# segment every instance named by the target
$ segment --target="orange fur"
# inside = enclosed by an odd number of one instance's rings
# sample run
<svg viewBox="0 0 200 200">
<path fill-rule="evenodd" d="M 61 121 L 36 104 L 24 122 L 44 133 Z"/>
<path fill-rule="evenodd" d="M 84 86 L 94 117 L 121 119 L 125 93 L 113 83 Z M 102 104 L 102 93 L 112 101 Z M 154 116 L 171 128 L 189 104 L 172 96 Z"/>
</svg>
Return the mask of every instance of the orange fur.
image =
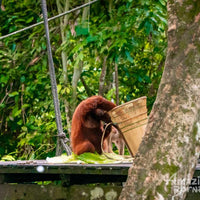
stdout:
<svg viewBox="0 0 200 200">
<path fill-rule="evenodd" d="M 111 102 L 100 96 L 93 96 L 81 102 L 77 107 L 73 115 L 72 122 L 71 137 L 72 151 L 77 155 L 81 154 L 85 152 L 95 152 L 95 151 L 100 154 L 102 153 L 101 146 L 102 129 L 101 128 L 101 121 L 103 121 L 107 123 L 111 122 L 111 119 L 107 112 L 116 106 L 115 104 Z M 106 131 L 104 139 L 105 137 L 105 140 L 108 136 L 110 132 L 111 128 L 110 128 Z"/>
</svg>

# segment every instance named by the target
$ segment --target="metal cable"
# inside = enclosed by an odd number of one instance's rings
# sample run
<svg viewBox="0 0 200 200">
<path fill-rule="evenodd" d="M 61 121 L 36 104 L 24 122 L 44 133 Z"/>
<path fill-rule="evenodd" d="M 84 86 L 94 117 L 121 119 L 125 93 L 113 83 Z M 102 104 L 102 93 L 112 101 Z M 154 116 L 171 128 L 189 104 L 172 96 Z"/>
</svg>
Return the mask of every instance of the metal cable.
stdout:
<svg viewBox="0 0 200 200">
<path fill-rule="evenodd" d="M 63 131 L 61 116 L 60 109 L 60 104 L 58 99 L 57 86 L 56 80 L 55 71 L 52 54 L 50 40 L 49 33 L 48 20 L 47 15 L 47 11 L 46 0 L 41 0 L 41 5 L 43 14 L 45 31 L 46 34 L 47 46 L 48 59 L 50 76 L 51 82 L 51 86 L 53 98 L 55 114 L 57 127 L 58 131 L 58 135 L 59 137 L 57 141 L 59 141 L 60 140 L 62 145 L 66 151 L 68 156 L 69 155 L 71 154 L 71 150 L 68 145 L 65 144 L 64 139 L 66 140 L 66 136 L 65 135 Z M 65 138 L 63 138 L 64 136 Z"/>
<path fill-rule="evenodd" d="M 63 16 L 65 15 L 76 11 L 90 5 L 100 0 L 94 0 L 92 1 L 77 7 L 65 12 L 55 16 L 48 19 L 48 21 L 50 21 Z M 8 34 L 0 37 L 0 41 L 1 40 L 8 37 L 24 31 L 32 28 L 42 24 L 44 23 L 44 21 L 40 21 L 42 22 L 39 22 L 35 24 L 29 26 L 14 32 Z"/>
</svg>

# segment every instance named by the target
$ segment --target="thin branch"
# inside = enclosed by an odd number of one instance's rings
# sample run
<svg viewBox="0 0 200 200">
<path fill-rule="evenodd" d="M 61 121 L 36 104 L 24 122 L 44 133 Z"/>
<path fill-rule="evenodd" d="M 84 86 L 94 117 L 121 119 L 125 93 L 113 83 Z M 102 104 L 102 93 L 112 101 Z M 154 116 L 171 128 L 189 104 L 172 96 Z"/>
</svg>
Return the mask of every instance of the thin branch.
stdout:
<svg viewBox="0 0 200 200">
<path fill-rule="evenodd" d="M 119 89 L 118 76 L 118 66 L 116 62 L 115 65 L 115 78 L 114 82 L 115 80 L 116 94 L 116 105 L 119 105 Z"/>
<path fill-rule="evenodd" d="M 80 79 L 83 85 L 88 96 L 92 96 L 93 95 L 92 92 L 88 86 L 83 78 L 84 77 L 80 77 Z"/>
<path fill-rule="evenodd" d="M 6 87 L 6 93 L 2 100 L 1 100 L 0 104 L 2 104 L 6 98 L 12 90 L 13 83 L 11 83 L 10 86 L 10 90 L 8 92 Z"/>
<path fill-rule="evenodd" d="M 24 83 L 22 84 L 21 97 L 21 108 L 22 112 L 21 110 L 23 122 L 25 125 L 25 109 L 23 107 L 23 102 L 24 88 Z"/>
<path fill-rule="evenodd" d="M 107 60 L 107 57 L 109 56 L 105 56 L 103 62 L 103 64 L 100 78 L 99 83 L 99 95 L 103 96 L 103 92 L 105 80 L 107 67 L 107 62 L 106 64 Z"/>
</svg>

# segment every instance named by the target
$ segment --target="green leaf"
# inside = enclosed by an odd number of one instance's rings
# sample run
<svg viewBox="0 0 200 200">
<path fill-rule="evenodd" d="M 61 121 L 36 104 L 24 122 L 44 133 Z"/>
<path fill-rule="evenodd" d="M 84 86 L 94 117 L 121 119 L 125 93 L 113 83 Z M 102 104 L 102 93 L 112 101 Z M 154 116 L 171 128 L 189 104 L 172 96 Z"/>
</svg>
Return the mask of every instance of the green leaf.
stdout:
<svg viewBox="0 0 200 200">
<path fill-rule="evenodd" d="M 34 19 L 34 17 L 32 17 L 28 19 L 27 18 L 26 22 L 29 23 L 33 21 Z"/>
<path fill-rule="evenodd" d="M 25 80 L 25 76 L 21 76 L 20 80 L 22 84 L 23 83 L 24 83 L 26 79 Z"/>
<path fill-rule="evenodd" d="M 75 31 L 76 29 L 76 35 L 79 36 L 84 35 L 88 35 L 89 31 L 88 33 L 88 28 L 84 28 L 80 25 L 81 26 L 76 26 Z"/>
<path fill-rule="evenodd" d="M 2 75 L 1 75 L 0 79 L 0 83 L 5 83 L 5 85 L 8 81 L 9 80 L 9 76 L 7 75 L 8 76 Z"/>
<path fill-rule="evenodd" d="M 13 113 L 13 117 L 16 117 L 20 115 L 21 113 L 21 108 L 20 110 L 16 110 L 16 112 L 14 108 Z"/>
<path fill-rule="evenodd" d="M 159 0 L 160 3 L 164 6 L 166 6 L 166 1 L 164 0 Z"/>
<path fill-rule="evenodd" d="M 92 42 L 97 41 L 98 37 L 97 36 L 93 36 L 91 35 L 87 37 L 86 40 L 88 43 Z"/>
<path fill-rule="evenodd" d="M 43 42 L 42 45 L 42 49 L 45 50 L 46 50 L 46 43 Z"/>
<path fill-rule="evenodd" d="M 60 93 L 62 87 L 60 84 L 58 85 L 57 86 L 58 93 Z"/>
<path fill-rule="evenodd" d="M 4 161 L 15 161 L 15 158 L 13 156 L 9 155 L 6 155 L 2 157 L 1 160 Z"/>
<path fill-rule="evenodd" d="M 22 138 L 26 136 L 26 132 L 22 132 L 17 138 Z"/>
<path fill-rule="evenodd" d="M 3 103 L 1 103 L 0 106 L 0 108 L 5 108 L 7 106 Z"/>
<path fill-rule="evenodd" d="M 23 120 L 20 120 L 16 123 L 20 126 L 23 124 Z"/>
<path fill-rule="evenodd" d="M 145 29 L 146 36 L 147 35 L 151 34 L 149 33 L 152 32 L 153 30 L 152 24 L 148 21 L 150 20 L 147 20 L 144 25 Z"/>
<path fill-rule="evenodd" d="M 11 47 L 12 52 L 14 52 L 16 48 L 16 44 L 14 42 Z"/>
<path fill-rule="evenodd" d="M 167 21 L 166 18 L 165 18 L 159 14 L 156 14 L 155 12 L 155 16 L 163 23 L 165 24 L 163 25 L 167 25 Z"/>
<path fill-rule="evenodd" d="M 127 60 L 131 62 L 132 64 L 133 62 L 134 61 L 129 52 L 129 51 L 126 50 L 125 53 L 127 57 Z"/>
<path fill-rule="evenodd" d="M 25 132 L 29 131 L 28 130 L 26 126 L 23 126 L 21 129 Z"/>
<path fill-rule="evenodd" d="M 30 104 L 24 104 L 23 103 L 22 108 L 25 108 L 30 107 Z"/>
<path fill-rule="evenodd" d="M 10 92 L 9 97 L 13 97 L 17 95 L 18 95 L 20 94 L 16 91 L 15 91 L 11 93 Z"/>
</svg>

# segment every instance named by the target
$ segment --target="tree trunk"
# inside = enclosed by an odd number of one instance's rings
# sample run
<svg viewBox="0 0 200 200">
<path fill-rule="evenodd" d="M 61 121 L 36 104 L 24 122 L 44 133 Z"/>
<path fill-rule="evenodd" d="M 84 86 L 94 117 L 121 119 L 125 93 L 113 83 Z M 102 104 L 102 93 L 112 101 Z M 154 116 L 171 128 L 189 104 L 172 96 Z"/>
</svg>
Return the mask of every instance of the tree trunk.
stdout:
<svg viewBox="0 0 200 200">
<path fill-rule="evenodd" d="M 60 18 L 60 27 L 62 43 L 66 42 L 67 36 L 66 30 L 68 23 L 69 19 L 69 15 L 66 15 Z M 63 51 L 62 50 L 61 55 L 62 60 L 63 74 L 64 85 L 66 88 L 68 83 L 67 70 L 67 65 L 68 59 L 67 54 Z M 59 15 L 60 14 L 69 10 L 70 3 L 69 0 L 64 0 L 66 1 L 60 0 L 56 0 L 56 2 Z M 71 128 L 70 117 L 69 108 L 69 104 L 65 97 L 64 106 L 65 104 L 65 111 L 67 126 L 68 132 L 70 135 Z"/>
<path fill-rule="evenodd" d="M 71 110 L 73 114 L 74 111 L 76 106 L 77 96 L 77 85 L 80 78 L 83 67 L 83 60 L 81 59 L 80 58 L 79 62 L 75 62 L 79 64 L 74 66 L 74 69 L 72 81 L 72 103 Z M 81 18 L 81 23 L 83 27 L 86 27 L 87 18 L 89 15 L 89 13 L 90 7 L 85 7 L 84 9 L 83 7 L 82 20 Z M 89 0 L 85 0 L 85 3 L 89 2 L 87 1 Z M 76 57 L 77 60 L 78 58 L 78 56 L 74 56 Z M 83 49 L 80 49 L 80 53 L 82 50 Z"/>
<path fill-rule="evenodd" d="M 105 56 L 103 62 L 102 70 L 101 73 L 99 83 L 99 90 L 98 94 L 102 96 L 103 96 L 104 90 L 104 86 L 106 74 L 107 68 L 107 62 L 106 64 L 107 60 L 107 56 Z"/>
<path fill-rule="evenodd" d="M 83 77 L 80 77 L 80 79 L 84 87 L 86 92 L 89 97 L 93 95 L 92 91 L 86 83 Z"/>
<path fill-rule="evenodd" d="M 119 89 L 118 76 L 118 65 L 119 64 L 115 63 L 115 73 L 114 71 L 115 75 L 115 80 L 114 78 L 116 93 L 116 105 L 119 105 Z"/>
<path fill-rule="evenodd" d="M 199 140 L 200 136 L 200 74 L 200 50 L 199 46 L 200 30 L 200 0 L 179 0 L 181 1 L 170 0 L 168 3 L 169 23 L 168 30 L 168 49 L 165 67 L 155 103 L 151 112 L 147 126 L 146 133 L 139 149 L 138 153 L 135 157 L 133 164 L 129 171 L 129 175 L 126 184 L 123 189 L 120 198 L 128 200 L 131 199 L 137 200 L 150 199 L 184 199 L 198 159 L 200 150 L 200 144 Z"/>
<path fill-rule="evenodd" d="M 77 87 L 78 81 L 79 81 L 83 66 L 83 61 L 79 61 L 78 66 L 74 66 L 74 69 L 72 81 L 72 98 L 71 113 L 75 112 L 74 111 L 76 106 L 77 94 Z"/>
<path fill-rule="evenodd" d="M 82 21 L 82 26 L 87 27 L 87 25 L 89 30 L 89 20 L 90 10 L 90 6 L 88 6 L 84 8 L 82 14 L 82 18 L 81 23 Z M 90 0 L 85 0 L 85 3 L 88 3 L 89 1 Z M 87 20 L 88 17 L 88 22 Z"/>
<path fill-rule="evenodd" d="M 61 35 L 62 43 L 66 42 L 66 28 L 68 24 L 69 19 L 69 15 L 66 15 L 60 18 L 60 25 Z M 70 4 L 69 0 L 64 1 L 60 0 L 56 0 L 57 7 L 58 9 L 58 13 L 60 14 L 69 10 L 69 6 Z M 61 53 L 62 61 L 63 71 L 63 75 L 65 84 L 67 84 L 67 56 L 65 52 L 63 50 Z"/>
</svg>

